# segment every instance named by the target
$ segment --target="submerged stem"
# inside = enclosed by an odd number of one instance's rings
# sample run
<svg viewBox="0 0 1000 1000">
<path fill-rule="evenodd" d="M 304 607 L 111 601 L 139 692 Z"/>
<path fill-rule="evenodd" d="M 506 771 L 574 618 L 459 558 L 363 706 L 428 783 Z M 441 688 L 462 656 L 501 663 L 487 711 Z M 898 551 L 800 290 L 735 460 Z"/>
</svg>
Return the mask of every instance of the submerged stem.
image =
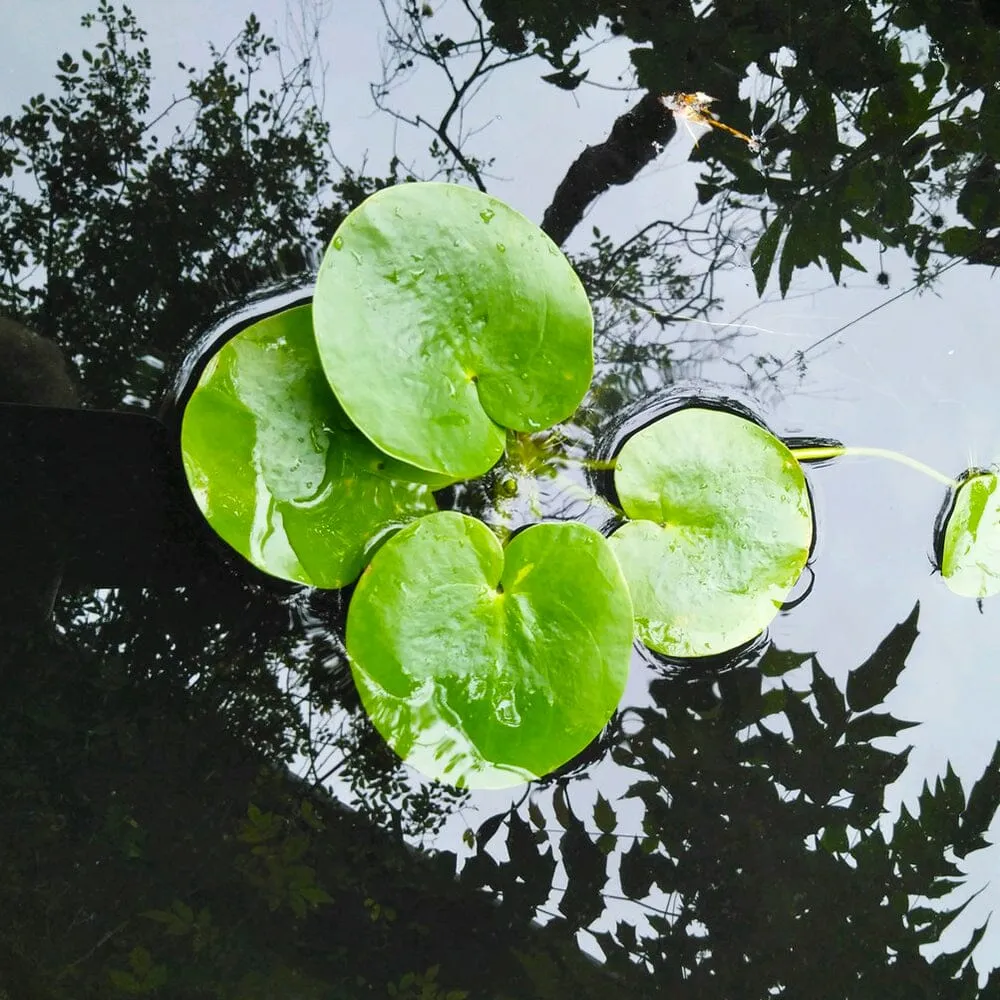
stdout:
<svg viewBox="0 0 1000 1000">
<path fill-rule="evenodd" d="M 602 460 L 590 458 L 585 458 L 581 459 L 569 456 L 562 456 L 560 460 L 567 464 L 574 465 L 592 471 L 610 471 L 615 469 L 618 461 L 617 457 L 612 459 Z"/>
<path fill-rule="evenodd" d="M 956 489 L 960 486 L 956 480 L 923 463 L 904 454 L 883 448 L 854 446 L 838 446 L 836 447 L 808 447 L 791 449 L 791 453 L 801 462 L 835 458 L 843 456 L 867 456 L 883 458 L 900 463 L 925 474 L 950 488 Z"/>
</svg>

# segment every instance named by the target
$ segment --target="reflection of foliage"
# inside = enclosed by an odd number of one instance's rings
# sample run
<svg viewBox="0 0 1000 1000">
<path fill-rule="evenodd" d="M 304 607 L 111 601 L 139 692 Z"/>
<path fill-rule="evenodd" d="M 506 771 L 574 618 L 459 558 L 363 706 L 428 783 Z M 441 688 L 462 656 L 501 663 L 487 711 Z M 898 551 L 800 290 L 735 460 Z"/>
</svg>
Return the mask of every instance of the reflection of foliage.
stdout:
<svg viewBox="0 0 1000 1000">
<path fill-rule="evenodd" d="M 700 90 L 717 97 L 733 117 L 742 103 L 745 119 L 732 122 L 744 131 L 767 131 L 767 166 L 764 172 L 749 165 L 746 150 L 722 137 L 702 140 L 701 154 L 711 164 L 700 190 L 704 199 L 729 190 L 760 210 L 767 231 L 756 259 L 758 283 L 762 285 L 775 260 L 783 293 L 794 269 L 823 263 L 837 279 L 843 267 L 859 267 L 844 244 L 865 237 L 903 248 L 914 258 L 920 279 L 935 274 L 934 255 L 958 255 L 981 261 L 1000 224 L 995 165 L 1000 156 L 1000 101 L 993 83 L 1000 52 L 1000 34 L 972 4 L 959 8 L 915 2 L 898 3 L 887 13 L 871 2 L 813 4 L 806 7 L 770 2 L 718 4 L 696 17 L 686 2 L 652 16 L 647 2 L 598 2 L 582 7 L 553 0 L 483 0 L 491 35 L 510 52 L 538 51 L 560 73 L 573 66 L 572 79 L 555 81 L 561 86 L 579 86 L 587 75 L 578 49 L 585 36 L 589 46 L 608 29 L 639 44 L 630 51 L 639 85 L 655 94 Z M 741 102 L 738 88 L 748 65 L 759 75 L 754 90 L 767 96 L 759 106 Z M 944 227 L 944 218 L 955 209 L 967 224 Z"/>
<path fill-rule="evenodd" d="M 377 993 L 427 982 L 446 997 L 453 984 L 480 981 L 430 936 L 430 921 L 451 940 L 468 939 L 471 967 L 487 968 L 474 938 L 482 929 L 495 953 L 497 946 L 485 901 L 467 911 L 445 866 L 408 852 L 397 838 L 363 822 L 283 770 L 281 758 L 252 731 L 245 740 L 234 719 L 225 718 L 214 688 L 193 683 L 193 671 L 206 663 L 188 649 L 229 628 L 198 622 L 206 600 L 152 602 L 143 609 L 144 648 L 152 655 L 129 670 L 136 650 L 86 646 L 87 622 L 66 628 L 74 646 L 36 634 L 15 646 L 2 637 L 4 662 L 18 667 L 3 674 L 0 782 L 7 805 L 0 862 L 9 908 L 0 924 L 0 988 L 17 997 L 107 996 L 109 985 L 128 995 L 154 990 L 167 997 L 355 996 L 363 978 Z M 126 616 L 131 597 L 119 593 L 118 617 Z M 429 957 L 440 955 L 441 973 L 431 974 Z M 252 647 L 256 638 L 251 626 L 239 638 Z M 225 606 L 225 593 L 215 584 L 216 608 Z M 281 747 L 281 726 L 269 746 Z"/>
<path fill-rule="evenodd" d="M 295 829 L 288 819 L 269 812 L 263 812 L 251 802 L 247 818 L 240 831 L 239 839 L 249 845 L 249 857 L 240 860 L 239 866 L 249 883 L 262 891 L 272 911 L 286 905 L 299 918 L 304 917 L 309 908 L 333 901 L 327 892 L 316 884 L 315 869 L 301 861 L 310 847 L 310 833 L 322 832 L 323 826 L 310 802 L 303 800 L 298 811 L 302 829 Z"/>
<path fill-rule="evenodd" d="M 681 323 L 703 321 L 719 304 L 714 293 L 715 272 L 725 265 L 725 241 L 718 236 L 716 218 L 699 225 L 695 212 L 678 224 L 659 219 L 618 244 L 595 226 L 589 252 L 571 257 L 591 300 L 595 319 L 595 381 L 591 390 L 590 405 L 608 416 L 671 379 L 676 364 L 689 366 L 709 351 L 721 350 L 730 336 L 682 337 L 673 332 L 669 341 L 664 343 L 664 331 Z M 705 258 L 705 270 L 697 275 L 685 272 L 682 250 Z"/>
<path fill-rule="evenodd" d="M 887 831 L 878 823 L 886 786 L 902 769 L 906 754 L 882 749 L 905 725 L 877 708 L 895 682 L 912 638 L 912 624 L 901 626 L 841 692 L 815 662 L 770 648 L 753 664 L 721 674 L 669 674 L 653 684 L 654 706 L 629 713 L 639 726 L 615 740 L 614 761 L 637 776 L 622 802 L 598 798 L 585 826 L 578 785 L 562 780 L 519 811 L 490 818 L 456 889 L 447 853 L 428 864 L 381 830 L 432 836 L 455 803 L 414 792 L 380 742 L 357 738 L 346 720 L 334 764 L 376 824 L 325 804 L 322 832 L 302 820 L 302 801 L 316 792 L 285 780 L 285 764 L 325 749 L 309 714 L 333 715 L 345 700 L 343 661 L 328 669 L 284 603 L 227 579 L 180 593 L 130 590 L 60 603 L 57 642 L 37 635 L 20 645 L 1 632 L 0 784 L 6 805 L 0 865 L 7 903 L 0 926 L 0 986 L 11 998 L 108 996 L 110 987 L 181 997 L 326 997 L 474 988 L 474 995 L 601 996 L 756 996 L 782 987 L 788 996 L 977 996 L 968 946 L 928 964 L 917 949 L 937 941 L 956 911 L 930 907 L 951 889 L 959 858 L 980 847 L 998 801 L 1000 758 L 966 796 L 951 770 Z M 81 74 L 66 62 L 59 101 L 36 103 L 0 128 L 1 308 L 23 317 L 79 356 L 86 395 L 101 404 L 152 399 L 160 374 L 138 356 L 173 360 L 184 335 L 273 267 L 300 268 L 302 233 L 330 233 L 346 208 L 389 180 L 348 171 L 322 201 L 329 166 L 319 152 L 320 126 L 291 88 L 257 111 L 249 79 L 216 68 L 195 76 L 177 108 L 197 108 L 194 122 L 168 145 L 151 149 L 147 61 L 133 23 L 101 7 L 106 43 Z M 777 86 L 769 145 L 790 175 L 766 177 L 748 167 L 743 149 L 707 136 L 700 150 L 720 167 L 700 191 L 707 201 L 727 186 L 780 204 L 837 193 L 853 231 L 928 249 L 988 258 L 998 109 L 991 91 L 975 116 L 957 112 L 924 149 L 905 134 L 920 108 L 899 52 L 860 44 L 865 5 L 716 4 L 696 21 L 678 7 L 615 4 L 613 31 L 651 39 L 674 89 L 708 89 L 731 111 L 751 46 L 797 45 L 800 68 Z M 644 299 L 637 316 L 679 316 L 689 289 L 607 245 L 586 262 L 612 327 L 633 322 L 624 292 Z M 528 52 L 527 21 L 545 38 L 562 86 L 584 67 L 563 53 L 603 6 L 504 0 L 487 8 L 497 19 L 492 37 L 512 52 Z M 969 30 L 948 4 L 921 4 L 945 86 L 974 100 L 995 69 L 993 32 Z M 835 113 L 866 132 L 867 152 L 829 151 L 830 113 L 817 81 L 839 74 L 876 81 Z M 652 378 L 668 349 L 637 340 L 614 355 L 622 379 Z M 612 983 L 581 961 L 575 931 L 590 927 L 618 978 Z M 789 207 L 802 254 L 817 251 L 805 223 L 824 223 L 823 240 L 835 241 L 827 216 Z M 254 846 L 244 841 L 250 804 L 275 819 L 275 837 Z M 236 72 L 267 56 L 258 26 L 248 26 L 250 48 L 227 57 Z M 290 887 L 313 886 L 336 901 L 294 912 Z M 913 230 L 911 181 L 927 195 L 926 231 Z M 510 860 L 498 863 L 484 845 L 502 828 Z M 812 674 L 808 689 L 778 684 L 794 666 Z M 526 922 L 559 906 L 547 938 Z M 829 43 L 846 23 L 857 59 Z M 480 886 L 501 900 L 500 918 L 472 892 Z M 918 10 L 906 2 L 886 12 L 887 27 Z M 971 226 L 945 218 L 952 198 Z M 791 99 L 817 108 L 804 125 Z M 670 298 L 646 298 L 662 278 Z M 473 514 L 467 492 L 455 501 Z"/>
<path fill-rule="evenodd" d="M 401 768 L 395 755 L 375 729 L 366 713 L 359 710 L 346 716 L 331 744 L 337 751 L 336 775 L 350 793 L 348 803 L 375 826 L 394 831 L 412 841 L 427 845 L 440 832 L 449 815 L 468 799 L 468 792 L 442 784 L 419 781 Z"/>
<path fill-rule="evenodd" d="M 376 106 L 400 122 L 429 131 L 432 137 L 429 153 L 436 169 L 426 179 L 467 180 L 485 192 L 486 171 L 493 165 L 493 158 L 474 155 L 468 149 L 469 142 L 480 129 L 469 130 L 465 121 L 466 106 L 479 90 L 483 80 L 497 70 L 527 58 L 521 53 L 506 54 L 487 34 L 483 22 L 470 3 L 463 3 L 473 25 L 468 38 L 456 40 L 434 30 L 428 6 L 411 0 L 400 0 L 398 17 L 393 15 L 386 0 L 379 0 L 388 30 L 388 50 L 383 62 L 383 79 L 371 88 Z M 426 61 L 442 70 L 451 93 L 447 106 L 437 121 L 418 111 L 401 111 L 388 103 L 389 95 L 412 77 L 415 65 L 418 61 Z"/>
<path fill-rule="evenodd" d="M 258 90 L 257 79 L 278 60 L 277 47 L 252 16 L 235 42 L 223 50 L 212 49 L 212 64 L 202 73 L 188 67 L 184 93 L 158 115 L 150 114 L 151 59 L 135 16 L 102 0 L 98 14 L 84 19 L 87 26 L 103 29 L 103 36 L 77 60 L 66 54 L 59 62 L 57 98 L 33 97 L 18 117 L 0 121 L 0 224 L 6 236 L 0 243 L 0 309 L 23 320 L 64 347 L 77 360 L 88 400 L 99 405 L 146 405 L 160 388 L 164 364 L 175 367 L 182 338 L 202 331 L 219 306 L 273 276 L 304 269 L 313 238 L 319 247 L 354 196 L 378 184 L 352 173 L 331 187 L 326 146 L 328 129 L 311 100 L 308 65 L 303 62 L 284 73 L 276 90 Z M 159 129 L 171 134 L 165 143 L 156 136 Z"/>
<path fill-rule="evenodd" d="M 630 730 L 610 752 L 615 763 L 636 776 L 616 808 L 598 793 L 589 830 L 572 809 L 566 783 L 532 802 L 526 822 L 517 811 L 494 817 L 480 827 L 477 850 L 462 874 L 468 884 L 491 886 L 520 918 L 544 911 L 552 896 L 569 931 L 589 929 L 613 970 L 626 974 L 645 967 L 663 993 L 679 996 L 767 996 L 782 988 L 786 995 L 824 997 L 900 995 L 900 989 L 932 997 L 978 996 L 971 954 L 985 928 L 959 949 L 927 962 L 918 949 L 935 942 L 963 908 L 937 904 L 962 878 L 954 860 L 986 845 L 983 836 L 1000 802 L 1000 752 L 966 798 L 953 771 L 923 791 L 916 816 L 904 809 L 888 837 L 881 819 L 884 789 L 902 773 L 909 752 L 874 745 L 910 726 L 877 708 L 896 684 L 917 633 L 915 610 L 848 679 L 844 692 L 813 658 L 767 647 L 750 662 L 720 673 L 670 673 L 652 682 L 653 706 L 628 711 Z M 499 865 L 485 847 L 504 823 L 509 862 Z M 787 674 L 799 667 L 812 681 L 806 689 L 787 682 Z M 606 920 L 609 908 L 617 912 L 617 925 Z"/>
</svg>

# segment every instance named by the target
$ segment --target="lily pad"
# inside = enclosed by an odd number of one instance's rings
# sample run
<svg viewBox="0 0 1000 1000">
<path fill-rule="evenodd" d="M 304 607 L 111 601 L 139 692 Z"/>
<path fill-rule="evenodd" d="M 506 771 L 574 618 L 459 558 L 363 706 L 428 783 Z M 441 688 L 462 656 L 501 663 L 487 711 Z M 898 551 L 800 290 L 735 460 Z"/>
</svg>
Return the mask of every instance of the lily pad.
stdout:
<svg viewBox="0 0 1000 1000">
<path fill-rule="evenodd" d="M 982 598 L 1000 593 L 1000 493 L 997 474 L 990 472 L 973 474 L 962 481 L 946 524 L 942 552 L 942 575 L 948 587 L 958 595 Z"/>
<path fill-rule="evenodd" d="M 505 549 L 483 522 L 452 511 L 420 518 L 387 541 L 361 576 L 348 611 L 346 643 L 362 702 L 377 729 L 400 757 L 430 777 L 461 787 L 496 788 L 512 786 L 552 772 L 587 746 L 609 720 L 625 689 L 633 637 L 632 610 L 627 585 L 603 535 L 580 523 L 541 523 L 515 535 Z"/>
<path fill-rule="evenodd" d="M 320 267 L 314 298 L 316 340 L 327 378 L 351 420 L 383 451 L 413 465 L 458 478 L 475 478 L 490 469 L 504 450 L 505 428 L 534 432 L 567 418 L 577 407 L 588 389 L 593 369 L 593 320 L 586 294 L 569 261 L 539 227 L 503 203 L 474 189 L 443 183 L 407 183 L 379 191 L 354 210 L 339 227 Z"/>
<path fill-rule="evenodd" d="M 348 421 L 326 381 L 314 345 L 310 305 L 302 305 L 257 322 L 228 341 L 208 363 L 184 411 L 181 434 L 182 458 L 188 482 L 199 508 L 217 534 L 259 569 L 282 579 L 325 588 L 340 588 L 358 577 L 372 543 L 393 528 L 437 509 L 431 490 L 450 480 L 405 465 L 381 453 Z"/>
<path fill-rule="evenodd" d="M 615 486 L 623 509 L 630 519 L 613 534 L 609 542 L 626 575 L 635 608 L 637 634 L 646 645 L 668 656 L 682 658 L 718 655 L 740 646 L 761 633 L 774 618 L 807 562 L 813 535 L 813 517 L 804 475 L 798 462 L 782 442 L 757 424 L 726 411 L 690 406 L 665 416 L 627 439 L 616 461 Z"/>
</svg>

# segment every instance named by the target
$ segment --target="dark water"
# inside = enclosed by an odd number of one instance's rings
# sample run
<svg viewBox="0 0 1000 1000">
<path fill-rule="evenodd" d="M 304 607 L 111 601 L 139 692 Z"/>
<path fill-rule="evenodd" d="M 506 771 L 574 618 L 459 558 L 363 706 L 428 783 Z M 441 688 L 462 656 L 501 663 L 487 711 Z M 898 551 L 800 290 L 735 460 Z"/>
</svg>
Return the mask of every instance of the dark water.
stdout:
<svg viewBox="0 0 1000 1000">
<path fill-rule="evenodd" d="M 285 146 L 253 147 L 251 136 L 281 129 L 224 99 L 225 73 L 196 95 L 207 111 L 188 139 L 160 135 L 175 160 L 129 149 L 123 121 L 143 119 L 143 69 L 120 46 L 129 25 L 88 37 L 89 54 L 114 50 L 116 61 L 63 120 L 39 119 L 12 82 L 3 148 L 19 148 L 0 201 L 0 260 L 6 275 L 0 318 L 0 667 L 0 780 L 6 805 L 0 845 L 0 997 L 339 997 L 991 997 L 997 992 L 996 851 L 987 845 L 1000 797 L 996 608 L 949 592 L 935 566 L 934 525 L 948 490 L 904 465 L 847 457 L 807 468 L 818 533 L 805 574 L 768 632 L 730 657 L 673 663 L 637 647 L 621 707 L 595 742 L 557 773 L 508 792 L 466 792 L 428 781 L 399 761 L 366 719 L 347 664 L 343 626 L 351 590 L 322 592 L 265 578 L 219 541 L 202 519 L 183 478 L 177 430 L 187 392 L 215 345 L 255 318 L 307 297 L 322 248 L 345 213 L 376 187 L 409 176 L 406 164 L 335 164 L 306 112 L 316 94 L 298 93 Z M 997 29 L 986 4 L 965 6 L 946 23 L 908 3 L 899 22 L 918 66 L 945 63 L 944 111 L 904 120 L 909 93 L 874 55 L 844 57 L 863 77 L 844 81 L 823 56 L 830 38 L 886 40 L 852 5 L 852 35 L 826 4 L 809 26 L 785 3 L 707 8 L 675 22 L 638 4 L 600 5 L 609 44 L 590 55 L 595 80 L 622 72 L 636 91 L 558 90 L 538 75 L 560 71 L 538 58 L 502 92 L 505 130 L 565 100 L 550 130 L 570 133 L 557 167 L 537 162 L 540 131 L 532 126 L 497 171 L 423 153 L 422 177 L 444 164 L 540 220 L 565 179 L 572 233 L 565 243 L 595 307 L 597 375 L 582 409 L 561 429 L 570 459 L 607 458 L 640 426 L 690 397 L 743 408 L 789 442 L 823 439 L 898 450 L 953 476 L 996 460 L 995 285 L 989 267 L 997 223 Z M 792 48 L 817 82 L 786 81 L 823 109 L 826 94 L 883 93 L 883 104 L 841 123 L 845 149 L 875 135 L 881 174 L 917 169 L 900 150 L 923 122 L 955 122 L 919 196 L 945 218 L 900 238 L 889 191 L 859 172 L 854 254 L 870 268 L 833 285 L 827 264 L 794 271 L 786 298 L 772 281 L 760 297 L 748 257 L 765 229 L 754 207 L 776 198 L 791 212 L 832 200 L 827 175 L 854 163 L 828 155 L 820 111 L 805 119 L 745 68 L 758 35 L 766 49 Z M 580 520 L 607 531 L 608 477 L 558 463 L 534 476 L 507 467 L 438 494 L 439 503 L 512 530 L 542 519 Z M 775 111 L 764 154 L 752 157 L 741 139 L 715 129 L 694 147 L 681 122 L 628 123 L 616 160 L 567 168 L 649 90 L 697 92 L 718 94 L 721 119 L 749 131 L 754 102 Z M 521 29 L 567 45 L 593 14 L 582 5 L 541 3 L 472 11 L 514 55 Z M 424 26 L 437 60 L 470 24 L 464 5 L 428 12 L 386 4 L 391 24 Z M 914 289 L 912 248 L 923 234 L 962 224 L 978 232 L 976 247 L 932 244 L 945 274 Z M 702 169 L 734 174 L 745 204 L 710 202 L 703 215 L 687 216 Z M 386 28 L 374 3 L 357 34 L 323 35 L 331 59 Z M 780 187 L 790 150 L 817 187 L 795 199 Z M 630 76 L 629 47 L 649 42 L 660 59 Z M 440 117 L 440 93 L 429 84 L 408 93 Z M 258 50 L 264 81 L 281 78 L 265 47 Z M 182 29 L 193 46 L 209 36 L 194 19 Z M 643 244 L 634 235 L 658 217 L 669 220 Z M 514 478 L 517 492 L 497 503 L 498 485 Z M 294 8 L 322 23 L 323 4 Z M 499 155 L 487 134 L 473 154 Z M 824 228 L 817 214 L 799 232 Z"/>
</svg>

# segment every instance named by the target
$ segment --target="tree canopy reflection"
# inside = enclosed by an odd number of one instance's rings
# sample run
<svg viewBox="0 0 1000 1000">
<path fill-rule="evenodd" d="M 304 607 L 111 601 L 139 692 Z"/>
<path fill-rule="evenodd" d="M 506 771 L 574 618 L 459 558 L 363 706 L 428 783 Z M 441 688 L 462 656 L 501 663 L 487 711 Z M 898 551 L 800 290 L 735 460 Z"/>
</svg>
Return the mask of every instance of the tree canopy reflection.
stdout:
<svg viewBox="0 0 1000 1000">
<path fill-rule="evenodd" d="M 662 996 L 989 996 L 999 986 L 996 972 L 981 989 L 970 956 L 983 930 L 955 952 L 924 958 L 957 913 L 945 897 L 960 875 L 955 861 L 980 847 L 1000 800 L 1000 754 L 967 794 L 950 770 L 889 828 L 882 811 L 886 789 L 908 760 L 897 735 L 908 726 L 879 707 L 900 678 L 917 632 L 916 609 L 839 688 L 813 656 L 763 644 L 736 661 L 702 670 L 649 664 L 650 704 L 628 707 L 582 760 L 480 825 L 465 866 L 434 837 L 465 800 L 404 773 L 360 715 L 339 639 L 339 597 L 276 593 L 201 550 L 184 581 L 152 579 L 103 591 L 71 580 L 48 613 L 63 561 L 44 536 L 59 513 L 24 508 L 4 527 L 5 551 L 18 550 L 5 575 L 0 776 L 9 806 L 0 863 L 10 902 L 0 923 L 0 984 L 10 997 L 135 995 L 190 996 Z M 903 2 L 881 13 L 865 2 L 796 9 L 784 3 L 716 4 L 696 17 L 690 5 L 501 3 L 465 4 L 469 37 L 435 37 L 431 7 L 407 2 L 389 9 L 395 64 L 377 94 L 387 108 L 405 61 L 423 57 L 447 72 L 488 49 L 497 71 L 534 57 L 552 86 L 577 87 L 587 67 L 572 54 L 584 30 L 630 37 L 642 96 L 566 174 L 545 215 L 567 240 L 594 197 L 633 178 L 677 128 L 657 95 L 700 89 L 725 101 L 733 126 L 766 133 L 765 171 L 742 144 L 706 136 L 697 148 L 706 170 L 691 220 L 656 221 L 628 239 L 599 234 L 573 258 L 596 306 L 601 371 L 581 441 L 627 401 L 670 378 L 676 357 L 645 334 L 714 308 L 713 279 L 732 251 L 726 213 L 741 205 L 762 213 L 757 271 L 776 267 L 783 287 L 810 261 L 839 273 L 855 235 L 906 248 L 923 282 L 952 260 L 996 261 L 997 29 L 973 6 L 974 31 L 937 7 Z M 204 70 L 186 70 L 185 89 L 165 119 L 148 107 L 152 61 L 133 15 L 102 2 L 96 15 L 97 45 L 59 63 L 55 98 L 36 97 L 0 124 L 0 309 L 61 347 L 87 406 L 151 408 L 194 339 L 220 310 L 279 275 L 305 272 L 340 217 L 372 190 L 416 172 L 394 160 L 380 177 L 334 164 L 306 62 L 287 69 L 278 88 L 258 96 L 252 78 L 277 51 L 256 20 Z M 435 121 L 425 173 L 489 184 L 489 166 L 454 129 L 448 107 Z M 3 390 L 5 401 L 73 403 L 60 358 L 38 341 L 39 378 Z M 774 82 L 759 121 L 738 88 L 749 63 Z M 0 327 L 0 370 L 32 340 L 5 321 Z M 353 796 L 349 810 L 322 790 L 334 774 Z M 453 504 L 474 514 L 485 498 L 458 490 Z M 906 54 L 902 32 L 918 32 L 926 51 Z M 580 953 L 582 934 L 605 956 L 599 965 Z M 19 568 L 34 564 L 40 583 L 22 588 Z"/>
</svg>

